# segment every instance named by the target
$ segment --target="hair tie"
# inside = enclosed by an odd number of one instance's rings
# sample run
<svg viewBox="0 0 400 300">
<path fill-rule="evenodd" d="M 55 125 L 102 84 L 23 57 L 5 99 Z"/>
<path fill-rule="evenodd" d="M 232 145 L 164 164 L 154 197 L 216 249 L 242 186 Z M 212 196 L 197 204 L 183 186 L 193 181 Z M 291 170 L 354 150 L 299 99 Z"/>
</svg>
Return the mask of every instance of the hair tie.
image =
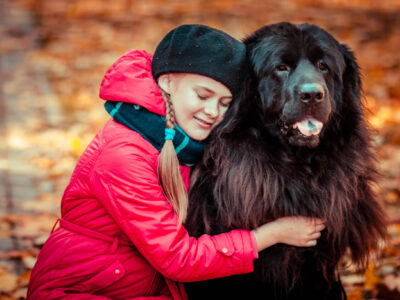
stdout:
<svg viewBox="0 0 400 300">
<path fill-rule="evenodd" d="M 165 128 L 165 140 L 173 140 L 174 136 L 175 136 L 175 129 Z"/>
</svg>

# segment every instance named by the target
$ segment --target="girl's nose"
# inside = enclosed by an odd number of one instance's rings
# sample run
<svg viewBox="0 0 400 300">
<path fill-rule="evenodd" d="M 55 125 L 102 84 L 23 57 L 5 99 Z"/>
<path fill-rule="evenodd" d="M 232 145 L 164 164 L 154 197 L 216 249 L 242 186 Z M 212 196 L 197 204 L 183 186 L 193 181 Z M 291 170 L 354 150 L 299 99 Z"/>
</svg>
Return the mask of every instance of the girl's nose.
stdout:
<svg viewBox="0 0 400 300">
<path fill-rule="evenodd" d="M 219 113 L 218 106 L 218 101 L 217 101 L 210 99 L 209 99 L 208 103 L 205 104 L 204 111 L 207 115 L 213 118 L 215 118 L 217 117 Z"/>
</svg>

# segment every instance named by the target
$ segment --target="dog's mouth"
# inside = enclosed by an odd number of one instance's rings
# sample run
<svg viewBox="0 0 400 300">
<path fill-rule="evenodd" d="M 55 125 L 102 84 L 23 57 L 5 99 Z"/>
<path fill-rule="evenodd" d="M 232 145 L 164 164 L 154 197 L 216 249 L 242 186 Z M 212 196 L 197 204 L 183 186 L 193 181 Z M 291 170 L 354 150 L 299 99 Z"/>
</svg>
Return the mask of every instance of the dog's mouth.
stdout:
<svg viewBox="0 0 400 300">
<path fill-rule="evenodd" d="M 283 121 L 281 123 L 281 130 L 282 134 L 288 138 L 289 144 L 294 146 L 314 148 L 318 146 L 319 142 L 319 136 L 323 128 L 324 124 L 320 121 L 312 117 L 308 117 L 304 119 L 294 123 L 290 123 Z"/>
<path fill-rule="evenodd" d="M 298 130 L 303 136 L 308 137 L 312 136 L 313 135 L 319 135 L 322 129 L 323 125 L 323 123 L 313 118 L 307 118 L 299 122 L 294 123 L 293 125 L 293 129 L 298 129 Z"/>
</svg>

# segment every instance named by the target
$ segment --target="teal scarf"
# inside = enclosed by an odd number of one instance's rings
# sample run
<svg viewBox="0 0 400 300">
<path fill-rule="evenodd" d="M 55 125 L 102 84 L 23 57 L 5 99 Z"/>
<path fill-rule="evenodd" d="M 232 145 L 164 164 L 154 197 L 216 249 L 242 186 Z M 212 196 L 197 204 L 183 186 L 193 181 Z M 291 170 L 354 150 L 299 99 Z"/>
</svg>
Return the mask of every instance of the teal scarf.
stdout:
<svg viewBox="0 0 400 300">
<path fill-rule="evenodd" d="M 114 120 L 139 133 L 159 151 L 161 151 L 165 141 L 165 129 L 166 125 L 165 121 L 165 117 L 152 112 L 138 105 L 122 102 L 105 101 L 105 108 Z M 201 160 L 203 153 L 203 144 L 190 138 L 179 126 L 175 124 L 176 131 L 173 138 L 173 142 L 180 164 L 190 166 L 194 165 Z"/>
</svg>

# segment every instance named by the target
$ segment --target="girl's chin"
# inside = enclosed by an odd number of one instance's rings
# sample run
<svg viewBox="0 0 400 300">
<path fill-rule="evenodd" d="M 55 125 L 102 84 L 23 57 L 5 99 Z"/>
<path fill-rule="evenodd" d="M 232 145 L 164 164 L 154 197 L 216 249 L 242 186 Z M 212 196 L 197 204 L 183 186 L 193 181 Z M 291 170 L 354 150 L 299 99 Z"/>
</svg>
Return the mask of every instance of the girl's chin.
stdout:
<svg viewBox="0 0 400 300">
<path fill-rule="evenodd" d="M 187 135 L 194 140 L 198 141 L 202 141 L 206 139 L 209 136 L 211 129 L 207 129 L 207 130 L 200 128 L 199 128 L 195 130 L 191 130 L 188 132 L 186 132 Z"/>
</svg>

